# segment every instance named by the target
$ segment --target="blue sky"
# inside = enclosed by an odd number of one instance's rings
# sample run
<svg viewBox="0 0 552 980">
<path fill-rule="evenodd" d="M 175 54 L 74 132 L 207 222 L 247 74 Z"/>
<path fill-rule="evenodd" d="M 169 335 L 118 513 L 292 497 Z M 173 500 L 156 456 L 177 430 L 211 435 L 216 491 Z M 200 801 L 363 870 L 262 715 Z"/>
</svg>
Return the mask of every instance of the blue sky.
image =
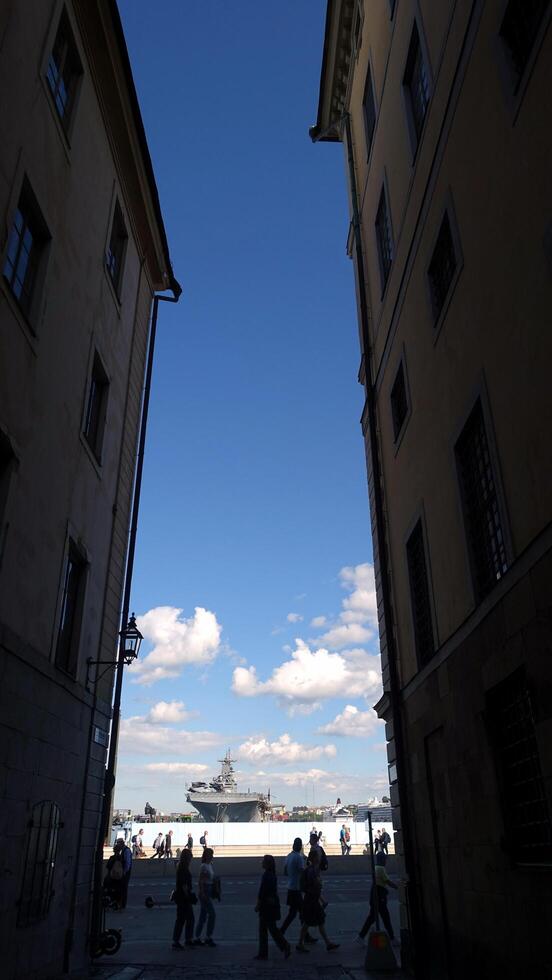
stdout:
<svg viewBox="0 0 552 980">
<path fill-rule="evenodd" d="M 189 779 L 211 777 L 227 745 L 238 759 L 240 786 L 266 790 L 291 805 L 307 799 L 361 801 L 386 790 L 384 735 L 371 710 L 380 690 L 364 455 L 359 422 L 363 400 L 357 380 L 359 355 L 352 266 L 346 255 L 348 216 L 342 147 L 309 142 L 308 128 L 316 119 L 326 0 L 285 0 L 271 7 L 254 0 L 158 0 L 118 0 L 163 209 L 175 274 L 184 288 L 178 307 L 161 305 L 132 601 L 146 637 L 138 667 L 126 671 L 116 804 L 140 810 L 146 798 L 163 810 L 187 809 L 184 791 Z"/>
</svg>

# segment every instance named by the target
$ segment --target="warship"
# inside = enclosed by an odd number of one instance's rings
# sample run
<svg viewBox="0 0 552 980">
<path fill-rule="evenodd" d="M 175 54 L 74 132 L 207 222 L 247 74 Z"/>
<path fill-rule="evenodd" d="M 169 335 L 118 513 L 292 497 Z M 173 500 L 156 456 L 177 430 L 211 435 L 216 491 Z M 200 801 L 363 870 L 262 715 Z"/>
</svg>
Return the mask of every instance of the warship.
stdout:
<svg viewBox="0 0 552 980">
<path fill-rule="evenodd" d="M 224 758 L 219 761 L 222 767 L 220 773 L 209 782 L 192 782 L 189 787 L 186 799 L 196 808 L 205 822 L 258 822 L 262 820 L 270 805 L 269 797 L 262 794 L 249 792 L 241 793 L 237 791 L 237 783 L 234 773 L 232 757 L 229 749 Z"/>
</svg>

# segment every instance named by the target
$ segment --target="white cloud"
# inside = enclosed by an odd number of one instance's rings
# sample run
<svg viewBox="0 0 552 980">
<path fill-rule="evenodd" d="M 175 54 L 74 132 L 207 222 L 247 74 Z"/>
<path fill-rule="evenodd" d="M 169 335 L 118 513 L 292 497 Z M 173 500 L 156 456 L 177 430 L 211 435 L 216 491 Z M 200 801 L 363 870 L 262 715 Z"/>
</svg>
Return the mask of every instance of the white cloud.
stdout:
<svg viewBox="0 0 552 980">
<path fill-rule="evenodd" d="M 138 625 L 145 638 L 153 644 L 153 650 L 142 660 L 136 661 L 129 669 L 134 683 L 149 685 L 159 680 L 179 676 L 185 666 L 189 664 L 207 664 L 214 660 L 220 648 L 221 627 L 216 618 L 215 614 L 201 607 L 196 607 L 193 616 L 188 619 L 182 619 L 182 609 L 169 606 L 160 606 L 152 609 L 137 618 Z"/>
<path fill-rule="evenodd" d="M 180 723 L 193 716 L 195 713 L 185 710 L 184 702 L 180 701 L 174 701 L 168 702 L 164 701 L 160 701 L 153 705 L 144 720 L 151 724 L 161 724 Z"/>
<path fill-rule="evenodd" d="M 210 768 L 206 765 L 200 764 L 176 762 L 177 763 L 163 762 L 149 763 L 142 768 L 147 772 L 154 773 L 162 773 L 173 776 L 177 776 L 181 775 L 185 776 L 202 775 Z"/>
<path fill-rule="evenodd" d="M 384 722 L 379 720 L 374 710 L 362 711 L 357 707 L 347 704 L 342 712 L 336 716 L 333 721 L 318 728 L 317 733 L 322 734 L 342 736 L 365 737 L 371 736 L 384 727 Z"/>
<path fill-rule="evenodd" d="M 135 716 L 121 720 L 119 735 L 119 748 L 122 753 L 155 754 L 159 755 L 166 754 L 181 755 L 185 752 L 195 752 L 207 749 L 220 744 L 222 740 L 220 736 L 212 732 L 206 731 L 191 731 L 182 729 L 165 727 L 149 720 L 149 716 Z"/>
<path fill-rule="evenodd" d="M 342 623 L 344 624 L 335 626 L 318 638 L 318 642 L 323 643 L 331 649 L 339 649 L 352 644 L 364 644 L 370 641 L 374 635 L 373 631 L 358 623 Z"/>
<path fill-rule="evenodd" d="M 291 764 L 300 761 L 308 761 L 323 757 L 335 757 L 336 749 L 334 745 L 308 747 L 292 740 L 290 734 L 284 733 L 276 741 L 270 742 L 264 737 L 250 737 L 239 747 L 238 754 L 243 758 L 251 762 L 260 762 L 265 763 L 272 760 L 282 763 Z"/>
<path fill-rule="evenodd" d="M 291 613 L 288 613 L 286 618 L 289 623 L 295 623 L 299 622 L 303 620 L 303 616 L 299 614 L 294 612 L 289 612 Z"/>
<path fill-rule="evenodd" d="M 322 615 L 321 616 L 317 616 L 312 619 L 310 624 L 312 627 L 319 628 L 323 627 L 326 624 L 327 620 L 326 616 Z"/>
<path fill-rule="evenodd" d="M 300 704 L 307 713 L 316 709 L 321 700 L 337 697 L 355 698 L 362 697 L 370 698 L 379 693 L 381 686 L 381 677 L 378 657 L 371 655 L 360 649 L 331 653 L 325 647 L 312 651 L 304 641 L 296 639 L 296 648 L 289 659 L 274 669 L 271 676 L 265 681 L 259 680 L 255 666 L 247 668 L 239 667 L 233 671 L 232 689 L 238 696 L 251 697 L 267 694 L 277 696 L 286 707 L 296 710 Z"/>
</svg>

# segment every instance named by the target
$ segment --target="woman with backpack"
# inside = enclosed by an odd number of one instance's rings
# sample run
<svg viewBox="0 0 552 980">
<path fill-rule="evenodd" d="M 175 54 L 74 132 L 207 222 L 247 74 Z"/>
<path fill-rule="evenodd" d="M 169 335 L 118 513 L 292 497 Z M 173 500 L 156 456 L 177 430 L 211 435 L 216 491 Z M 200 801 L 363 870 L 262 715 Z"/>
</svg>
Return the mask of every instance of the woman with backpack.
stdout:
<svg viewBox="0 0 552 980">
<path fill-rule="evenodd" d="M 322 888 L 320 873 L 320 849 L 312 848 L 308 856 L 306 868 L 302 876 L 301 887 L 304 892 L 303 909 L 303 921 L 297 951 L 304 953 L 308 952 L 305 942 L 309 927 L 317 927 L 326 945 L 327 952 L 337 949 L 339 945 L 330 941 L 324 928 L 325 916 L 325 903 L 323 903 L 321 894 Z"/>
<path fill-rule="evenodd" d="M 277 878 L 274 857 L 270 855 L 265 855 L 262 862 L 263 873 L 259 890 L 255 909 L 259 916 L 259 949 L 255 960 L 268 960 L 268 932 L 287 960 L 291 951 L 291 946 L 285 939 L 276 923 L 281 917 L 280 903 L 277 888 Z"/>
<path fill-rule="evenodd" d="M 192 856 L 191 850 L 184 848 L 181 852 L 176 873 L 176 882 L 173 899 L 177 906 L 177 911 L 172 940 L 172 949 L 183 949 L 180 940 L 183 928 L 185 928 L 185 946 L 190 947 L 194 945 L 193 938 L 193 933 L 195 921 L 193 906 L 197 902 L 197 898 L 192 889 L 192 877 L 190 871 Z"/>
</svg>

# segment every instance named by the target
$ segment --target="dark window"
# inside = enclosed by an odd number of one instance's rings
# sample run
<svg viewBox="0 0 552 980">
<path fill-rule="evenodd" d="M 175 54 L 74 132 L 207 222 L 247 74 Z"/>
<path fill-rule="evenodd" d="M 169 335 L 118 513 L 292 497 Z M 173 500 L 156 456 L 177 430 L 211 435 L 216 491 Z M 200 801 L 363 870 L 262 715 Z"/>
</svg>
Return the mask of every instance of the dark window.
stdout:
<svg viewBox="0 0 552 980">
<path fill-rule="evenodd" d="M 544 15 L 549 7 L 551 0 L 511 0 L 507 5 L 506 10 L 499 33 L 506 47 L 515 77 L 515 87 L 516 91 L 526 67 Z"/>
<path fill-rule="evenodd" d="M 73 542 L 70 542 L 64 573 L 61 609 L 55 657 L 55 663 L 74 676 L 77 671 L 77 660 L 83 599 L 84 583 L 86 564 Z"/>
<path fill-rule="evenodd" d="M 390 222 L 385 192 L 385 188 L 382 188 L 376 217 L 375 226 L 379 257 L 382 288 L 382 293 L 384 292 L 387 282 L 393 259 L 393 246 Z"/>
<path fill-rule="evenodd" d="M 523 667 L 495 687 L 486 696 L 486 718 L 495 761 L 506 834 L 507 847 L 518 862 L 552 860 L 552 829 L 541 770 L 531 699 Z"/>
<path fill-rule="evenodd" d="M 53 883 L 59 830 L 61 826 L 59 808 L 54 802 L 44 801 L 33 806 L 32 816 L 28 826 L 26 859 L 24 868 L 22 893 L 19 901 L 17 922 L 18 926 L 26 926 L 44 919 L 48 913 L 53 893 Z"/>
<path fill-rule="evenodd" d="M 408 405 L 404 367 L 402 360 L 399 367 L 392 387 L 390 397 L 392 414 L 394 438 L 396 442 L 406 418 L 408 411 Z"/>
<path fill-rule="evenodd" d="M 430 284 L 434 317 L 437 321 L 445 302 L 456 270 L 457 263 L 449 216 L 445 213 L 439 232 L 428 271 Z"/>
<path fill-rule="evenodd" d="M 429 101 L 429 79 L 422 52 L 418 29 L 415 23 L 409 48 L 403 82 L 407 96 L 415 138 L 416 147 L 421 135 Z"/>
<path fill-rule="evenodd" d="M 109 245 L 106 257 L 106 262 L 109 273 L 114 286 L 118 294 L 119 294 L 124 256 L 128 237 L 121 209 L 117 201 L 114 211 Z"/>
<path fill-rule="evenodd" d="M 65 128 L 68 127 L 75 101 L 75 97 L 82 68 L 66 11 L 64 10 L 61 16 L 52 51 L 49 58 L 46 76 L 58 114 Z"/>
<path fill-rule="evenodd" d="M 434 641 L 428 575 L 425 552 L 422 522 L 419 520 L 409 538 L 406 547 L 412 611 L 416 654 L 420 666 L 424 665 L 434 653 Z"/>
<path fill-rule="evenodd" d="M 3 273 L 13 293 L 26 315 L 30 313 L 37 280 L 37 276 L 41 258 L 49 236 L 37 203 L 27 180 L 25 178 L 9 237 Z"/>
<path fill-rule="evenodd" d="M 456 452 L 466 531 L 471 561 L 476 596 L 479 601 L 490 591 L 507 569 L 506 552 L 496 485 L 485 427 L 481 403 L 478 399 L 456 445 Z"/>
<path fill-rule="evenodd" d="M 363 103 L 367 151 L 367 156 L 369 156 L 375 127 L 376 117 L 375 103 L 371 70 L 369 66 L 365 85 Z"/>
<path fill-rule="evenodd" d="M 84 434 L 96 458 L 100 462 L 106 412 L 109 383 L 98 354 L 95 354 L 93 364 L 88 395 L 84 425 Z"/>
</svg>

